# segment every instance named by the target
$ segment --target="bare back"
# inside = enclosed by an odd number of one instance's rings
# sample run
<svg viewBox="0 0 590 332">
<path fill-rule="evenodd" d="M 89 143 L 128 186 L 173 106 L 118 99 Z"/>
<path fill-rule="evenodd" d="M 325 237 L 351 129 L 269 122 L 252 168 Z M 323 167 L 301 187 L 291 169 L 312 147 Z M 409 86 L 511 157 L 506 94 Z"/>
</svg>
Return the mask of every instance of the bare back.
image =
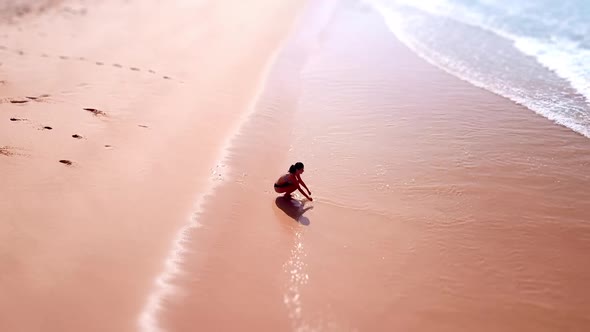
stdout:
<svg viewBox="0 0 590 332">
<path fill-rule="evenodd" d="M 286 183 L 293 184 L 294 184 L 298 182 L 297 179 L 294 174 L 288 173 L 279 178 L 276 183 L 278 185 L 282 185 Z"/>
</svg>

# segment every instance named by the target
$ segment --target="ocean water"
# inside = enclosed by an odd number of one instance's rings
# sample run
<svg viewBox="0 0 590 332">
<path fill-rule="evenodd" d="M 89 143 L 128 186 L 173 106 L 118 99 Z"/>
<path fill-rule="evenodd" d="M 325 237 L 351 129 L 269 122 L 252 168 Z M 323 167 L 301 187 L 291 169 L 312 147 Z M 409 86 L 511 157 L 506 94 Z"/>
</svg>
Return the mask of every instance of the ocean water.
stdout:
<svg viewBox="0 0 590 332">
<path fill-rule="evenodd" d="M 420 56 L 450 73 L 473 84 L 508 98 L 554 121 L 590 138 L 590 1 L 583 0 L 400 0 L 367 0 L 384 18 L 388 26 L 397 37 Z"/>
</svg>

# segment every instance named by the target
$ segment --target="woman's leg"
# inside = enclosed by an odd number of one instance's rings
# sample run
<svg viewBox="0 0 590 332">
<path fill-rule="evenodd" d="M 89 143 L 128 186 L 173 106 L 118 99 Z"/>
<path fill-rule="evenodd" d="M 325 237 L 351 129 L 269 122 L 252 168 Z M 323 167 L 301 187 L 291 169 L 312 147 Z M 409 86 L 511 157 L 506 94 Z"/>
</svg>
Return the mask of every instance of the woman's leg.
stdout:
<svg viewBox="0 0 590 332">
<path fill-rule="evenodd" d="M 290 196 L 292 192 L 293 192 L 298 189 L 297 185 L 293 185 L 286 187 L 285 196 Z"/>
<path fill-rule="evenodd" d="M 290 196 L 293 191 L 297 190 L 297 185 L 294 184 L 289 186 L 283 187 L 274 187 L 276 192 L 279 193 L 284 193 L 286 197 L 287 196 Z"/>
</svg>

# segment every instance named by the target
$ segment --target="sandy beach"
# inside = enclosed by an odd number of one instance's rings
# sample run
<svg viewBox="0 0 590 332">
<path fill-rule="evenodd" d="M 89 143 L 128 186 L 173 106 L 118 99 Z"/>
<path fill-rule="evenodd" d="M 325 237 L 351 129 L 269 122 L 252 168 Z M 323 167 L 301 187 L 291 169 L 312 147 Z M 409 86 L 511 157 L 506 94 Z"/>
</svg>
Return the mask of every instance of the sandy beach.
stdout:
<svg viewBox="0 0 590 332">
<path fill-rule="evenodd" d="M 372 6 L 357 1 L 174 1 L 98 1 L 49 1 L 27 10 L 5 3 L 0 41 L 0 213 L 0 331 L 197 331 L 585 331 L 590 324 L 587 254 L 590 250 L 590 140 L 509 100 L 463 81 L 426 62 L 398 40 Z M 304 178 L 315 201 L 307 202 L 297 193 L 292 201 L 276 195 L 271 184 L 297 160 L 305 164 Z"/>
<path fill-rule="evenodd" d="M 180 2 L 174 7 L 159 1 L 105 1 L 97 2 L 63 2 L 39 15 L 27 15 L 16 22 L 3 25 L 1 42 L 2 76 L 1 132 L 3 188 L 0 194 L 2 289 L 0 330 L 9 331 L 132 331 L 137 329 L 137 321 L 178 230 L 191 219 L 198 196 L 208 190 L 212 171 L 217 165 L 221 149 L 248 112 L 261 84 L 266 68 L 294 21 L 301 4 L 297 1 L 281 2 L 267 1 L 245 4 L 218 1 Z"/>
</svg>

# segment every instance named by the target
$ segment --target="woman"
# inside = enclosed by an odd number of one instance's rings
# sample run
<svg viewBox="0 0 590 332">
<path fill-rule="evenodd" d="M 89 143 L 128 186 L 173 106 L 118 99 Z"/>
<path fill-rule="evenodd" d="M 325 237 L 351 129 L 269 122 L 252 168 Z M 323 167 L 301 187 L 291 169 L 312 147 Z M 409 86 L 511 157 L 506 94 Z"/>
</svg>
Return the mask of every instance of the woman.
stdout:
<svg viewBox="0 0 590 332">
<path fill-rule="evenodd" d="M 301 178 L 301 175 L 304 171 L 304 165 L 300 161 L 295 164 L 290 166 L 288 173 L 280 177 L 274 185 L 274 188 L 277 193 L 284 193 L 285 197 L 289 197 L 294 190 L 298 190 L 310 201 L 314 200 L 304 192 L 299 185 L 300 183 L 305 188 L 310 195 L 312 194 Z"/>
</svg>

